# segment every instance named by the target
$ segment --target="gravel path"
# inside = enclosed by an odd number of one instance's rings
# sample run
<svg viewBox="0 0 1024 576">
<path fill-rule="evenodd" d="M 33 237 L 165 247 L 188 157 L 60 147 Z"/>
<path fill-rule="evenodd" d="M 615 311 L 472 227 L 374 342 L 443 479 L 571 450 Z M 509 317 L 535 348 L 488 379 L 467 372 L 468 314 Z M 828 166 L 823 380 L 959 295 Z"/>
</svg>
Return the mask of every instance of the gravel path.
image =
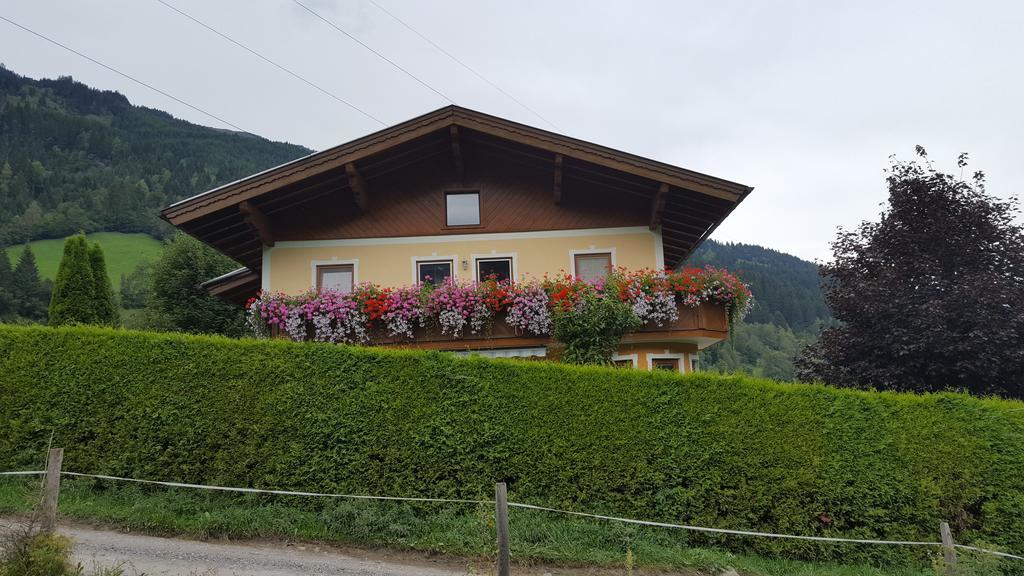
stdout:
<svg viewBox="0 0 1024 576">
<path fill-rule="evenodd" d="M 452 576 L 472 573 L 443 563 L 433 563 L 428 560 L 412 562 L 375 559 L 368 554 L 348 555 L 336 550 L 309 545 L 290 545 L 275 543 L 214 543 L 130 534 L 79 526 L 62 526 L 59 531 L 73 539 L 75 561 L 81 563 L 87 575 L 97 566 L 122 566 L 128 576 L 143 574 L 147 576 L 189 575 L 202 576 L 284 576 L 315 575 L 376 576 Z"/>
</svg>

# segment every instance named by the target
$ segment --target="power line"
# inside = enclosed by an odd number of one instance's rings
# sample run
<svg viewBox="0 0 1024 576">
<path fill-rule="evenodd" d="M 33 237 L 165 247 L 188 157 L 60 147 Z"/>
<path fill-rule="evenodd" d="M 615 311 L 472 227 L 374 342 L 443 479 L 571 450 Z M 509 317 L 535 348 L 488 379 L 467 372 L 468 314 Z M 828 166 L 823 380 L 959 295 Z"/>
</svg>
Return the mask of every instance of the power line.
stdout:
<svg viewBox="0 0 1024 576">
<path fill-rule="evenodd" d="M 454 104 L 453 100 L 435 88 L 419 78 L 395 62 L 385 56 L 362 41 L 298 0 L 293 0 L 293 2 L 301 7 L 336 30 L 350 39 L 356 42 L 391 65 L 450 103 Z"/>
<path fill-rule="evenodd" d="M 421 33 L 403 20 L 382 6 L 374 0 L 368 0 L 370 3 L 409 30 L 443 54 L 464 68 L 514 102 L 557 130 L 559 127 L 535 110 L 509 93 L 436 43 L 428 37 Z"/>
<path fill-rule="evenodd" d="M 285 72 L 337 101 L 382 125 L 387 126 L 384 122 L 372 115 L 324 88 L 250 48 L 172 5 L 164 0 L 156 0 L 161 4 L 234 44 L 266 62 Z"/>
<path fill-rule="evenodd" d="M 206 116 L 214 119 L 240 132 L 256 136 L 255 134 L 202 109 L 149 84 L 127 74 L 70 47 L 1 15 L 0 19 L 37 37 L 77 55 L 82 58 L 162 95 Z"/>
</svg>

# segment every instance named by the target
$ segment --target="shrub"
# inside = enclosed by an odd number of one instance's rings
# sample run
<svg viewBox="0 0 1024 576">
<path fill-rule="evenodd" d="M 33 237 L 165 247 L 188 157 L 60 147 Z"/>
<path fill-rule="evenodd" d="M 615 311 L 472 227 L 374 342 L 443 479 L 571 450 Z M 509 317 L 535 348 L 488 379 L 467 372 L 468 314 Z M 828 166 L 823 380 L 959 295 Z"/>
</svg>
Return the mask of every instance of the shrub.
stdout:
<svg viewBox="0 0 1024 576">
<path fill-rule="evenodd" d="M 65 537 L 54 534 L 42 534 L 30 526 L 24 529 L 17 528 L 3 534 L 0 544 L 0 576 L 75 576 L 81 574 L 81 568 L 70 563 L 71 541 Z"/>
<path fill-rule="evenodd" d="M 1 327 L 0 346 L 0 469 L 33 467 L 53 432 L 55 445 L 66 447 L 66 470 L 210 484 L 381 495 L 488 498 L 496 481 L 508 481 L 513 501 L 659 521 L 799 534 L 934 541 L 942 520 L 951 521 L 958 542 L 986 542 L 1020 554 L 1024 542 L 1024 403 L 951 394 L 916 395 L 868 392 L 704 374 L 688 376 L 511 360 L 461 359 L 445 353 L 384 350 L 360 347 L 129 332 L 100 328 Z M 855 546 L 677 532 L 689 545 L 713 545 L 756 554 L 851 562 L 928 562 L 929 549 L 892 546 Z"/>
<path fill-rule="evenodd" d="M 120 323 L 118 308 L 115 302 L 113 291 L 107 271 L 104 254 L 102 248 L 97 242 L 88 246 L 88 255 L 94 283 L 93 296 L 94 300 L 93 309 L 96 323 L 101 325 L 116 326 Z"/>
<path fill-rule="evenodd" d="M 628 304 L 613 298 L 599 298 L 592 292 L 585 292 L 570 306 L 556 308 L 553 315 L 553 337 L 564 346 L 560 360 L 572 364 L 608 364 L 616 351 L 622 337 L 627 333 L 640 327 L 641 323 L 640 318 Z"/>
<path fill-rule="evenodd" d="M 213 333 L 237 336 L 245 331 L 244 316 L 237 306 L 212 296 L 200 285 L 205 281 L 236 269 L 237 263 L 191 236 L 179 232 L 164 244 L 160 257 L 153 265 L 150 272 L 151 288 L 151 298 L 148 304 L 154 322 L 157 326 L 191 333 Z"/>
<path fill-rule="evenodd" d="M 66 239 L 62 258 L 55 279 L 48 315 L 50 326 L 58 326 L 72 324 L 87 324 L 95 322 L 97 318 L 95 307 L 95 287 L 88 245 L 84 234 L 79 234 Z"/>
</svg>

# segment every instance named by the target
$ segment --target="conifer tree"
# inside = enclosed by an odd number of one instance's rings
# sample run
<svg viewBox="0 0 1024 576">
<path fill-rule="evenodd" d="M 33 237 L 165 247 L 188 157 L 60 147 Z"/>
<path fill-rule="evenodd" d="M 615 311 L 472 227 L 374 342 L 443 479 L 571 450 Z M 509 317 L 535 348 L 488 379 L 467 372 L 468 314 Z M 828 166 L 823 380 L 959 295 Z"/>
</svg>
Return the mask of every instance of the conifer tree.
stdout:
<svg viewBox="0 0 1024 576">
<path fill-rule="evenodd" d="M 101 247 L 97 242 L 88 246 L 88 253 L 94 284 L 93 299 L 94 297 L 93 312 L 95 319 L 95 323 L 110 326 L 115 326 L 119 324 L 119 312 L 114 300 L 114 295 L 106 267 L 104 254 Z"/>
<path fill-rule="evenodd" d="M 6 250 L 0 246 L 0 321 L 8 321 L 14 317 L 16 309 L 16 304 L 13 292 L 13 274 Z"/>
<path fill-rule="evenodd" d="M 26 244 L 13 271 L 12 291 L 16 305 L 16 312 L 19 317 L 36 322 L 44 322 L 47 317 L 47 309 L 49 298 L 49 292 L 40 277 L 36 260 L 30 245 Z"/>
<path fill-rule="evenodd" d="M 89 324 L 97 321 L 94 309 L 95 299 L 95 285 L 87 242 L 84 233 L 69 237 L 65 242 L 63 255 L 55 280 L 49 310 L 49 325 L 54 326 L 73 324 Z"/>
</svg>

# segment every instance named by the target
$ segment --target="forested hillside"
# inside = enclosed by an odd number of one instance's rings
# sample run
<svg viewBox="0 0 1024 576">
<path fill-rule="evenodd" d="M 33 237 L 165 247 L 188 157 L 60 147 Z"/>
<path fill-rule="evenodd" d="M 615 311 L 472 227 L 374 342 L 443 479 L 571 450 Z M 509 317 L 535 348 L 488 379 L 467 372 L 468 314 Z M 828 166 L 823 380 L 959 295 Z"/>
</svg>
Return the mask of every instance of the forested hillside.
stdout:
<svg viewBox="0 0 1024 576">
<path fill-rule="evenodd" d="M 180 199 L 309 153 L 305 148 L 229 131 L 200 126 L 179 120 L 162 111 L 133 105 L 120 93 L 94 89 L 68 78 L 34 80 L 0 67 L 0 245 L 9 245 L 42 238 L 58 238 L 78 232 L 106 231 L 141 232 L 164 238 L 172 230 L 158 219 L 158 208 Z"/>
<path fill-rule="evenodd" d="M 687 265 L 724 267 L 739 274 L 751 286 L 755 299 L 755 306 L 744 322 L 737 326 L 730 341 L 709 348 L 701 355 L 705 370 L 742 371 L 774 379 L 789 380 L 794 378 L 793 360 L 802 348 L 816 339 L 822 327 L 832 320 L 823 298 L 816 264 L 778 251 L 754 245 L 725 243 L 707 240 L 689 260 Z"/>
</svg>

